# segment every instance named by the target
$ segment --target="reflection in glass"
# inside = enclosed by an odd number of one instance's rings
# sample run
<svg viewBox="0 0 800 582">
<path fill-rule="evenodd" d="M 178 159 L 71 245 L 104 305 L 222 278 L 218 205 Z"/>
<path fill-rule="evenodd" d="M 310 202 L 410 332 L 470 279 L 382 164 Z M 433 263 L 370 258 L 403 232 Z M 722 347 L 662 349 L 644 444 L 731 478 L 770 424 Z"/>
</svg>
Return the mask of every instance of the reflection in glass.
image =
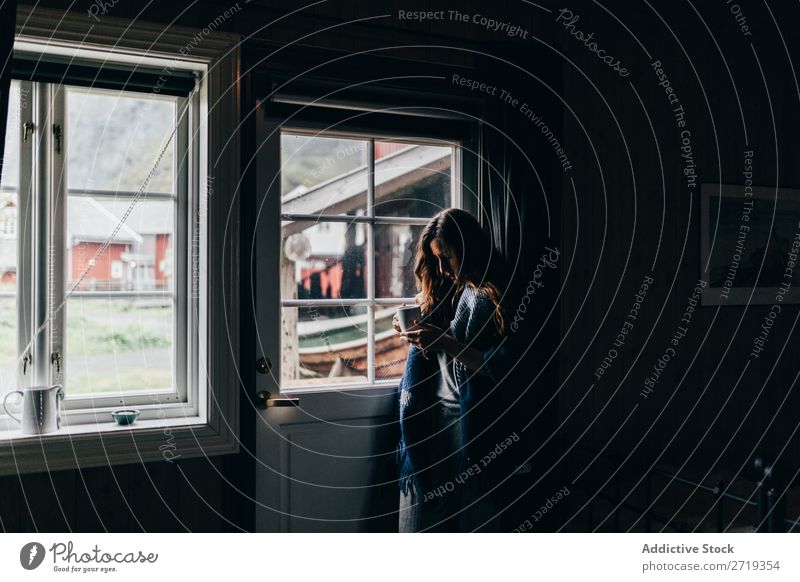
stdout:
<svg viewBox="0 0 800 582">
<path fill-rule="evenodd" d="M 412 297 L 416 295 L 416 283 L 414 271 L 416 247 L 418 238 L 424 227 L 420 225 L 390 225 L 378 224 L 374 226 L 375 240 L 375 290 L 377 298 L 396 297 Z"/>
<path fill-rule="evenodd" d="M 360 299 L 366 297 L 366 225 L 328 222 L 287 222 L 282 228 L 281 296 L 283 300 L 298 299 Z"/>
<path fill-rule="evenodd" d="M 446 146 L 438 146 L 375 141 L 375 203 L 374 216 L 431 217 L 441 210 L 452 206 L 451 198 L 451 172 L 453 148 Z"/>
<path fill-rule="evenodd" d="M 368 179 L 367 161 L 368 141 L 360 140 L 281 134 L 281 212 L 292 214 L 346 214 L 365 210 Z"/>
<path fill-rule="evenodd" d="M 73 190 L 101 190 L 137 192 L 144 182 L 175 125 L 177 99 L 158 98 L 153 95 L 124 93 L 91 89 L 70 88 L 67 92 L 67 123 L 68 189 Z M 173 140 L 146 187 L 148 192 L 172 193 L 174 181 L 174 161 L 175 141 Z"/>
<path fill-rule="evenodd" d="M 367 381 L 367 363 L 368 312 L 362 305 L 361 312 L 352 316 L 346 307 L 334 306 L 302 307 L 303 308 L 287 307 L 282 308 L 281 359 L 281 386 L 315 385 L 359 383 Z"/>
<path fill-rule="evenodd" d="M 375 312 L 375 351 L 374 374 L 376 380 L 388 380 L 400 378 L 404 371 L 409 345 L 401 340 L 399 333 L 395 331 L 392 325 L 392 319 L 399 305 L 395 306 L 379 306 Z"/>
</svg>

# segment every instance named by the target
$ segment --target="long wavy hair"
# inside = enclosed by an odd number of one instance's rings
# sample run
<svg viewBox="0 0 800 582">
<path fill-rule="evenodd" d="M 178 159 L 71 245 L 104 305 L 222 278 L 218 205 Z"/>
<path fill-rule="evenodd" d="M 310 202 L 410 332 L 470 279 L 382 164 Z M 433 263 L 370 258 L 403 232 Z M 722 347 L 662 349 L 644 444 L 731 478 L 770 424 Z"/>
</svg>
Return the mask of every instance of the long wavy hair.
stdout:
<svg viewBox="0 0 800 582">
<path fill-rule="evenodd" d="M 461 209 L 451 208 L 438 212 L 424 228 L 418 238 L 414 271 L 418 289 L 417 300 L 424 315 L 433 314 L 434 321 L 440 324 L 451 320 L 454 315 L 456 303 L 466 285 L 485 291 L 495 305 L 494 322 L 499 333 L 503 335 L 505 331 L 505 312 L 502 299 L 507 283 L 507 276 L 504 262 L 486 232 L 472 215 Z M 438 261 L 431 249 L 432 240 L 438 241 L 440 245 L 451 250 L 459 264 L 455 282 L 439 274 Z"/>
</svg>

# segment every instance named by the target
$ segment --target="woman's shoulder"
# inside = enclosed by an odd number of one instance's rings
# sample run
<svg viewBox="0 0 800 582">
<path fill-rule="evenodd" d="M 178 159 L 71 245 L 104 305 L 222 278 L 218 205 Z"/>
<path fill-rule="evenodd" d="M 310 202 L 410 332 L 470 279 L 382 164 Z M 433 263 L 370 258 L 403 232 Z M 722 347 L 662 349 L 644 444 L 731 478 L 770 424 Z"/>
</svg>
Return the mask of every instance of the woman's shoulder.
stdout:
<svg viewBox="0 0 800 582">
<path fill-rule="evenodd" d="M 495 313 L 496 306 L 489 293 L 486 289 L 465 285 L 458 303 L 457 314 L 461 316 L 476 320 L 489 318 Z"/>
<path fill-rule="evenodd" d="M 465 307 L 473 309 L 489 307 L 494 308 L 494 303 L 488 290 L 484 288 L 470 285 L 465 285 L 459 303 L 463 303 Z"/>
<path fill-rule="evenodd" d="M 495 314 L 496 306 L 487 290 L 467 285 L 464 289 L 459 301 L 457 312 L 453 324 L 457 339 L 467 342 L 476 342 L 478 346 L 484 346 L 494 340 L 497 330 L 493 321 Z"/>
</svg>

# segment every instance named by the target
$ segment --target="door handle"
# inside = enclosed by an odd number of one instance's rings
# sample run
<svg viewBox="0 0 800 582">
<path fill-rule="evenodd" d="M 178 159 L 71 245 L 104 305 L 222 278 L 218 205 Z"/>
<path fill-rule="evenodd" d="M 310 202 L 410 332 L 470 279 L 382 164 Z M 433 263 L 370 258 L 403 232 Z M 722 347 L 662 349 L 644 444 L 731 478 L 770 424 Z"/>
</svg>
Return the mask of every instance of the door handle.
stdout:
<svg viewBox="0 0 800 582">
<path fill-rule="evenodd" d="M 267 391 L 259 391 L 256 395 L 256 400 L 255 404 L 259 408 L 265 409 L 269 407 L 283 407 L 292 406 L 299 407 L 300 403 L 300 398 L 273 398 L 271 394 Z"/>
</svg>

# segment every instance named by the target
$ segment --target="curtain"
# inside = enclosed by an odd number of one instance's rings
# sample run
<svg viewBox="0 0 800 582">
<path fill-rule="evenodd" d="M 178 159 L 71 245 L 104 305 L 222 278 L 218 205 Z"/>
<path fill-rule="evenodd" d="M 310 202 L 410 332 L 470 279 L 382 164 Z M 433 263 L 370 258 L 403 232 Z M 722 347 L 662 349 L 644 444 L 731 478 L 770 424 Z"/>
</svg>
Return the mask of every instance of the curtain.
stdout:
<svg viewBox="0 0 800 582">
<path fill-rule="evenodd" d="M 560 234 L 560 207 L 562 168 L 554 152 L 553 145 L 542 132 L 543 125 L 557 139 L 562 138 L 561 126 L 562 108 L 558 95 L 561 91 L 561 68 L 552 56 L 533 46 L 520 47 L 512 44 L 491 47 L 484 59 L 483 71 L 491 72 L 491 82 L 497 89 L 494 95 L 487 97 L 479 141 L 481 164 L 481 201 L 495 245 L 506 261 L 514 276 L 512 292 L 523 293 L 545 247 L 556 248 Z M 511 94 L 512 101 L 500 97 L 502 89 Z M 527 71 L 541 80 L 536 80 Z"/>
<path fill-rule="evenodd" d="M 6 122 L 8 114 L 11 77 L 11 69 L 16 17 L 16 0 L 4 0 L 0 6 L 0 61 L 3 65 L 0 69 L 0 175 L 2 175 L 6 130 Z"/>
<path fill-rule="evenodd" d="M 560 337 L 560 314 L 557 303 L 560 286 L 560 262 L 550 261 L 555 267 L 541 268 L 542 256 L 555 257 L 548 249 L 559 250 L 562 180 L 565 171 L 537 120 L 543 121 L 556 138 L 562 141 L 561 69 L 558 60 L 529 43 L 523 49 L 518 45 L 490 47 L 480 69 L 491 74 L 491 83 L 498 87 L 495 94 L 486 97 L 486 108 L 479 138 L 481 197 L 484 223 L 490 231 L 495 245 L 513 275 L 506 293 L 507 335 L 504 347 L 491 353 L 496 368 L 510 371 L 498 385 L 493 398 L 502 411 L 502 429 L 497 433 L 516 431 L 524 437 L 514 454 L 521 462 L 528 461 L 530 472 L 510 479 L 501 498 L 509 505 L 506 522 L 512 525 L 537 509 L 539 504 L 564 485 L 558 460 L 561 455 L 558 435 L 559 411 L 557 394 L 559 379 L 557 350 Z M 513 95 L 510 101 L 500 97 L 502 89 Z M 528 71 L 540 78 L 540 83 L 524 72 Z M 540 287 L 531 284 L 539 276 Z M 543 532 L 548 526 L 537 524 Z"/>
</svg>

